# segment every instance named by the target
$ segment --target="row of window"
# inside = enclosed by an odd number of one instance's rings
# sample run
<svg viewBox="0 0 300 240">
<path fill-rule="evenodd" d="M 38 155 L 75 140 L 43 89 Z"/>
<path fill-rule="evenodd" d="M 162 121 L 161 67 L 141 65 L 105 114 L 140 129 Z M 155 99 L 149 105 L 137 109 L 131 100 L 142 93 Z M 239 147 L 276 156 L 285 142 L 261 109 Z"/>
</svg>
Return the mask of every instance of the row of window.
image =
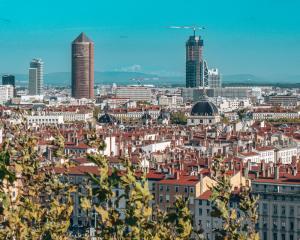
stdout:
<svg viewBox="0 0 300 240">
<path fill-rule="evenodd" d="M 286 216 L 287 211 L 287 207 L 285 206 L 281 206 L 281 209 L 276 203 L 275 205 L 274 203 L 273 208 L 272 214 L 275 215 L 279 215 L 279 212 L 281 216 Z M 266 214 L 269 212 L 269 207 L 267 203 L 263 203 L 262 206 L 262 211 L 265 215 Z M 295 210 L 294 206 L 289 206 L 289 216 L 294 216 L 295 214 Z"/>
<path fill-rule="evenodd" d="M 167 192 L 171 191 L 170 190 L 170 186 L 166 185 L 167 186 L 161 185 L 160 184 L 159 189 L 160 191 L 164 191 L 165 190 Z M 194 193 L 194 187 L 184 187 L 184 192 L 186 193 L 190 193 L 188 192 L 193 193 Z M 175 192 L 178 193 L 180 189 L 180 186 L 175 186 Z"/>
</svg>

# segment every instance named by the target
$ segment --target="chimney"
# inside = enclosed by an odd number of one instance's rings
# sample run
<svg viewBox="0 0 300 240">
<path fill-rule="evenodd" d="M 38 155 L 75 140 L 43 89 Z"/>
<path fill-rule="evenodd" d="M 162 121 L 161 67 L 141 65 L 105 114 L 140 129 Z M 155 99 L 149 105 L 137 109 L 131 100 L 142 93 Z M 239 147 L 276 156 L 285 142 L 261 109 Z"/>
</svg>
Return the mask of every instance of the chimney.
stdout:
<svg viewBox="0 0 300 240">
<path fill-rule="evenodd" d="M 200 193 L 201 195 L 204 191 L 204 188 L 203 175 L 202 173 L 199 174 L 200 186 Z"/>
<path fill-rule="evenodd" d="M 270 178 L 271 176 L 271 168 L 269 166 L 266 171 L 267 171 L 267 178 Z"/>
<path fill-rule="evenodd" d="M 180 174 L 177 170 L 175 173 L 175 177 L 177 181 L 178 180 L 180 179 Z"/>
<path fill-rule="evenodd" d="M 296 176 L 298 172 L 297 168 L 297 164 L 296 166 L 293 166 L 292 169 L 292 175 L 295 176 Z"/>
<path fill-rule="evenodd" d="M 262 177 L 266 177 L 266 174 L 265 163 L 263 160 L 261 163 L 261 167 Z"/>
<path fill-rule="evenodd" d="M 274 168 L 274 179 L 277 180 L 279 179 L 279 166 L 276 164 Z"/>
</svg>

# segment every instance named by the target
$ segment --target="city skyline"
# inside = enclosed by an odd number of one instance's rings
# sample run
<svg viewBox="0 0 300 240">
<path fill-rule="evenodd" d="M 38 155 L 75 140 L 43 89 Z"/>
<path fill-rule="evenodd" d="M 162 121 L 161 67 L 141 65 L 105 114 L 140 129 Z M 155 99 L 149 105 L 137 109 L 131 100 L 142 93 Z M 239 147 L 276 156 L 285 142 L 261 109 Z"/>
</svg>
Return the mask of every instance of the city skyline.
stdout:
<svg viewBox="0 0 300 240">
<path fill-rule="evenodd" d="M 300 3 L 291 2 L 284 4 L 268 1 L 261 2 L 255 1 L 240 2 L 234 1 L 224 3 L 217 1 L 213 3 L 203 2 L 194 2 L 192 9 L 189 5 L 179 1 L 172 6 L 172 11 L 168 11 L 168 4 L 155 2 L 139 4 L 136 0 L 129 3 L 118 2 L 115 8 L 115 4 L 92 1 L 90 5 L 82 8 L 80 19 L 76 15 L 79 9 L 77 4 L 67 5 L 62 4 L 61 9 L 57 9 L 55 4 L 45 1 L 39 5 L 34 0 L 29 5 L 18 1 L 18 8 L 13 11 L 4 11 L 1 17 L 10 21 L 0 21 L 0 32 L 4 33 L 1 42 L 0 50 L 5 58 L 0 59 L 0 73 L 24 73 L 29 60 L 36 56 L 43 58 L 47 65 L 47 73 L 56 72 L 69 72 L 71 68 L 69 42 L 79 32 L 83 31 L 93 38 L 98 47 L 95 53 L 95 71 L 102 71 L 119 69 L 128 70 L 137 69 L 144 72 L 160 73 L 166 75 L 184 75 L 184 43 L 192 32 L 186 30 L 176 31 L 166 27 L 175 24 L 181 25 L 198 24 L 203 25 L 207 28 L 199 33 L 206 43 L 205 58 L 208 62 L 210 67 L 218 67 L 223 74 L 248 73 L 258 75 L 285 74 L 296 75 L 300 73 L 297 67 L 300 61 L 298 54 L 300 50 L 300 32 L 298 26 L 300 18 L 296 13 Z M 13 9 L 15 2 L 3 1 L 0 5 L 2 9 Z M 211 9 L 214 11 L 204 11 L 198 16 L 199 8 Z M 43 13 L 43 19 L 36 25 L 35 19 L 41 19 Z M 68 15 L 63 11 L 64 7 L 68 7 Z M 49 11 L 44 12 L 45 6 Z M 27 12 L 25 17 L 23 11 Z"/>
</svg>

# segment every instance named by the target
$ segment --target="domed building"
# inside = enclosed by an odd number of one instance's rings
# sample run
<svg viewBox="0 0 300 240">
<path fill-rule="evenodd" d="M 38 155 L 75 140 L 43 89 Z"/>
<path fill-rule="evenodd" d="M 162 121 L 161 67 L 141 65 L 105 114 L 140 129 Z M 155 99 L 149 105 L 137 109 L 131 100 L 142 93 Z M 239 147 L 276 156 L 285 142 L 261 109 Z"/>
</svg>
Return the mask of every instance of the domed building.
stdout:
<svg viewBox="0 0 300 240">
<path fill-rule="evenodd" d="M 200 99 L 192 108 L 187 120 L 187 125 L 191 126 L 202 125 L 211 125 L 220 122 L 220 117 L 218 109 L 215 105 L 214 103 L 210 102 L 210 101 L 206 95 L 203 95 Z"/>
<path fill-rule="evenodd" d="M 118 124 L 118 120 L 113 116 L 107 113 L 103 114 L 103 115 L 99 117 L 98 122 L 101 124 L 107 125 L 111 125 Z"/>
</svg>

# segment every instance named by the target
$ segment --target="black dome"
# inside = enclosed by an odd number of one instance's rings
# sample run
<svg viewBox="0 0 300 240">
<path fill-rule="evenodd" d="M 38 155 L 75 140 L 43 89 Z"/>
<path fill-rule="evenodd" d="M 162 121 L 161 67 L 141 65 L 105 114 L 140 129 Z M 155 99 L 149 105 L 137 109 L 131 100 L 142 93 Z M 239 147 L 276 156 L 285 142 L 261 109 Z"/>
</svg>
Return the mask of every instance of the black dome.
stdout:
<svg viewBox="0 0 300 240">
<path fill-rule="evenodd" d="M 118 120 L 113 116 L 106 113 L 105 114 L 101 116 L 98 120 L 99 123 L 106 124 L 113 124 L 118 122 Z"/>
<path fill-rule="evenodd" d="M 207 100 L 197 102 L 192 108 L 191 113 L 192 116 L 212 116 L 218 114 L 218 110 L 216 106 L 212 103 Z"/>
</svg>

